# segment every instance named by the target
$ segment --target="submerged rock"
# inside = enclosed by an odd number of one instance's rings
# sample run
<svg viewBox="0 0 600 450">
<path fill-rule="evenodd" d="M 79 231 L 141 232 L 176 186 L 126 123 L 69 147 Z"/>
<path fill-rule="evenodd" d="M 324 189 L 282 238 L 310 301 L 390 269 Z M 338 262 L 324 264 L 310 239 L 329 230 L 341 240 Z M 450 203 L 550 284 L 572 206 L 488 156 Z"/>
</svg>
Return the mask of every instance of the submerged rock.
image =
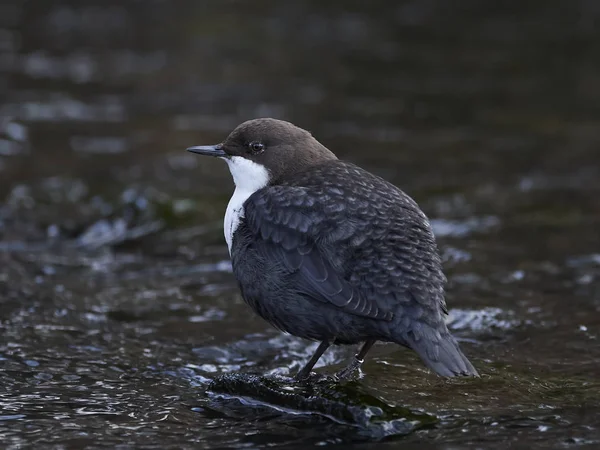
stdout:
<svg viewBox="0 0 600 450">
<path fill-rule="evenodd" d="M 228 416 L 248 418 L 250 420 L 276 415 L 295 417 L 300 416 L 326 418 L 339 424 L 353 427 L 357 434 L 372 439 L 381 439 L 388 436 L 405 435 L 425 426 L 431 426 L 437 422 L 437 418 L 428 414 L 414 412 L 407 408 L 389 405 L 367 392 L 357 383 L 338 384 L 325 377 L 306 383 L 300 383 L 290 378 L 277 376 L 268 377 L 244 374 L 227 374 L 216 378 L 208 385 L 207 394 L 211 400 L 211 408 Z"/>
</svg>

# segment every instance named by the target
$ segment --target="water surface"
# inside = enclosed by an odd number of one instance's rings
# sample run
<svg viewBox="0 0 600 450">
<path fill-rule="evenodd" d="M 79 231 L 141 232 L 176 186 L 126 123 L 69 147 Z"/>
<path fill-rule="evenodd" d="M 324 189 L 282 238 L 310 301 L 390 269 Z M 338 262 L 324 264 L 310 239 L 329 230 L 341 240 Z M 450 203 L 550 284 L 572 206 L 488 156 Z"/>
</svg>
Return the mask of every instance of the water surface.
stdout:
<svg viewBox="0 0 600 450">
<path fill-rule="evenodd" d="M 91 0 L 84 2 L 3 2 L 0 9 L 0 441 L 5 447 L 136 448 L 225 448 L 352 444 L 356 448 L 428 446 L 443 449 L 505 448 L 509 443 L 548 448 L 596 446 L 600 444 L 600 232 L 600 37 L 600 9 L 594 1 L 551 1 L 494 6 L 471 0 L 452 7 L 444 1 L 359 2 L 120 2 Z M 220 221 L 233 187 L 225 165 L 184 153 L 187 146 L 219 142 L 240 121 L 261 116 L 284 118 L 308 129 L 335 153 L 395 182 L 418 201 L 433 222 L 449 281 L 450 326 L 483 377 L 478 380 L 442 380 L 429 373 L 414 355 L 393 345 L 376 345 L 359 379 L 342 386 L 299 387 L 284 380 L 304 363 L 316 346 L 277 332 L 251 313 L 241 299 L 230 269 Z M 321 360 L 318 372 L 331 373 L 345 365 L 354 349 L 336 347 Z M 238 373 L 276 377 L 274 382 L 260 378 L 239 378 Z"/>
</svg>

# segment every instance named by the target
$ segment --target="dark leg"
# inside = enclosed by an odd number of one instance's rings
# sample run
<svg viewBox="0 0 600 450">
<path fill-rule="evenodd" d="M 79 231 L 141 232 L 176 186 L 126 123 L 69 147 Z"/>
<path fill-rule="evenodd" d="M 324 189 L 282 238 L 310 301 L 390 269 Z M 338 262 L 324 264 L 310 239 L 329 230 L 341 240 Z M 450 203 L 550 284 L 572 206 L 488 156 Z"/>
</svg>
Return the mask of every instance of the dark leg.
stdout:
<svg viewBox="0 0 600 450">
<path fill-rule="evenodd" d="M 358 354 L 356 354 L 354 358 L 350 364 L 345 368 L 335 374 L 334 378 L 339 381 L 345 380 L 351 376 L 355 370 L 357 370 L 362 364 L 366 355 L 377 340 L 367 340 L 364 344 Z"/>
<path fill-rule="evenodd" d="M 296 380 L 303 380 L 309 377 L 312 369 L 322 355 L 328 348 L 330 345 L 330 341 L 324 340 L 319 346 L 311 358 L 306 364 L 298 373 L 296 376 Z"/>
</svg>

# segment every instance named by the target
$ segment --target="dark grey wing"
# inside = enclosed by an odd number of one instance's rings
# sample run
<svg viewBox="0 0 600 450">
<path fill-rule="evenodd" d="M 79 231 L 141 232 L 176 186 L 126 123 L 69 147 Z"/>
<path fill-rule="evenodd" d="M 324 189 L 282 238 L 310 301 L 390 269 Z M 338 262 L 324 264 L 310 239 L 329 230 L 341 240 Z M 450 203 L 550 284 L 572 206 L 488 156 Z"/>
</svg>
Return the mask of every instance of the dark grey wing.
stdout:
<svg viewBox="0 0 600 450">
<path fill-rule="evenodd" d="M 348 313 L 376 319 L 391 320 L 393 316 L 392 309 L 381 305 L 375 298 L 366 296 L 345 278 L 343 259 L 336 258 L 330 248 L 341 242 L 343 237 L 351 235 L 354 231 L 349 223 L 339 222 L 341 210 L 336 211 L 335 205 L 330 202 L 324 202 L 327 192 L 296 186 L 273 186 L 261 190 L 251 196 L 244 205 L 246 224 L 254 239 L 261 242 L 254 247 L 266 258 L 280 262 L 291 275 L 296 290 L 318 301 L 330 303 Z M 329 212 L 326 203 L 333 209 Z"/>
<path fill-rule="evenodd" d="M 281 262 L 293 274 L 298 290 L 320 301 L 332 303 L 350 313 L 390 320 L 396 314 L 437 324 L 445 312 L 444 289 L 445 280 L 435 239 L 427 217 L 410 197 L 386 181 L 354 165 L 339 161 L 334 161 L 296 175 L 284 184 L 265 188 L 254 193 L 245 204 L 246 223 L 254 238 L 261 240 L 260 250 L 265 256 Z"/>
</svg>

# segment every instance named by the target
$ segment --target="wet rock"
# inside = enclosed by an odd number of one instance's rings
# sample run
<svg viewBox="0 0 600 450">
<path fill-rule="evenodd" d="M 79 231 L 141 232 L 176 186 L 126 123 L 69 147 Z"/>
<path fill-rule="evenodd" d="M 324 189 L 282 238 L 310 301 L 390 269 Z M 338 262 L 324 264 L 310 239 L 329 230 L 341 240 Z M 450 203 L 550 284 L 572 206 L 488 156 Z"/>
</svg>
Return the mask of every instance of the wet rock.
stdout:
<svg viewBox="0 0 600 450">
<path fill-rule="evenodd" d="M 280 415 L 294 417 L 302 414 L 308 421 L 311 417 L 325 418 L 337 423 L 352 427 L 357 434 L 372 439 L 381 439 L 388 436 L 408 434 L 422 427 L 433 425 L 438 421 L 436 417 L 421 413 L 416 413 L 407 408 L 389 405 L 364 390 L 360 385 L 355 383 L 339 384 L 334 382 L 327 377 L 320 377 L 301 384 L 290 378 L 277 376 L 269 377 L 244 374 L 227 374 L 215 378 L 209 385 L 207 393 L 212 400 L 211 407 L 226 415 L 258 419 L 265 416 Z"/>
</svg>

